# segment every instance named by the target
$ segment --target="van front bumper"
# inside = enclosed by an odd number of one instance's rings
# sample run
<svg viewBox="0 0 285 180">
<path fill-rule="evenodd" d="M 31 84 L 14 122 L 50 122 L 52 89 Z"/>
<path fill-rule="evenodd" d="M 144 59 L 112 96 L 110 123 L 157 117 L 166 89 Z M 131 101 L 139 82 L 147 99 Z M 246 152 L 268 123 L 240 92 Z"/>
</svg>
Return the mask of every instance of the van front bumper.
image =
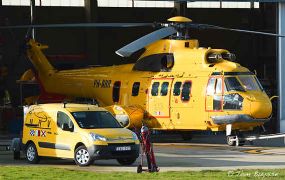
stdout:
<svg viewBox="0 0 285 180">
<path fill-rule="evenodd" d="M 131 143 L 115 143 L 117 144 L 101 145 L 94 145 L 94 146 L 89 148 L 90 156 L 91 154 L 92 158 L 96 160 L 101 159 L 110 159 L 129 158 L 136 158 L 139 156 L 140 146 L 139 144 Z M 118 147 L 122 149 L 122 147 L 130 147 L 130 150 L 118 150 Z"/>
</svg>

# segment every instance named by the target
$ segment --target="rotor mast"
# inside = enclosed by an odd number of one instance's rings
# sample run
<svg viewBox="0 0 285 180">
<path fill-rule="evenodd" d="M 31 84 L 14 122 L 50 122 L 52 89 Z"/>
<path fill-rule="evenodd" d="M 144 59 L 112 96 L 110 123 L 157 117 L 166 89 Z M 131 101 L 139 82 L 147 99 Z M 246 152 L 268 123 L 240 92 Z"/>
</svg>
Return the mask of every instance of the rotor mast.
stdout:
<svg viewBox="0 0 285 180">
<path fill-rule="evenodd" d="M 179 2 L 174 2 L 174 7 L 176 11 L 176 16 L 182 16 L 186 17 L 187 3 L 187 1 L 177 1 Z"/>
<path fill-rule="evenodd" d="M 186 17 L 187 3 L 187 1 L 175 1 L 174 3 L 175 15 L 178 16 Z M 176 35 L 178 37 L 179 37 L 187 36 L 187 32 L 186 30 L 184 35 L 183 32 L 183 30 L 182 29 L 178 29 L 178 31 Z M 169 18 L 168 21 L 170 21 Z"/>
</svg>

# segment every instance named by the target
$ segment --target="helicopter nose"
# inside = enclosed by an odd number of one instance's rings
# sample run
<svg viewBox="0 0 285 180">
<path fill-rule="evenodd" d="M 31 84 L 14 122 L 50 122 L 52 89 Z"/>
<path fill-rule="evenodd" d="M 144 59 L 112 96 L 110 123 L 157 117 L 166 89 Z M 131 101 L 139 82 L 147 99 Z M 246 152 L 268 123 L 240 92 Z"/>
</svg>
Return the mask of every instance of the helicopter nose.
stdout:
<svg viewBox="0 0 285 180">
<path fill-rule="evenodd" d="M 252 117 L 257 119 L 262 118 L 267 118 L 271 115 L 272 111 L 272 105 L 269 99 L 268 101 L 266 100 L 262 100 L 264 101 L 252 101 L 250 104 L 250 113 Z"/>
</svg>

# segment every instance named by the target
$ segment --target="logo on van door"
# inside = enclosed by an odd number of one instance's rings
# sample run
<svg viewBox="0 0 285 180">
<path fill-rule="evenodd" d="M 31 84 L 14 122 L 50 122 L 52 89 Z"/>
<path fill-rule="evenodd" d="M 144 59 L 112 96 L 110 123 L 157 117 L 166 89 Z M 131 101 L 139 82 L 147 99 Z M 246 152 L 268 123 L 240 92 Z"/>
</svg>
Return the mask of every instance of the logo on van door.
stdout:
<svg viewBox="0 0 285 180">
<path fill-rule="evenodd" d="M 50 124 L 51 126 L 51 121 L 52 121 L 50 116 L 40 108 L 36 107 L 33 107 L 26 115 L 25 127 L 26 126 L 30 128 L 47 129 L 51 129 Z"/>
</svg>

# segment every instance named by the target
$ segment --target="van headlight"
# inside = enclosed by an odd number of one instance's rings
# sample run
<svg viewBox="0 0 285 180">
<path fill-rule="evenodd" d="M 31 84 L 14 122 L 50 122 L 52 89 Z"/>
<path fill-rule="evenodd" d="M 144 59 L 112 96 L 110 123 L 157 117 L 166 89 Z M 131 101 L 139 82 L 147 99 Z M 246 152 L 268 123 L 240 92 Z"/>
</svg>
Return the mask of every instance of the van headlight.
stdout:
<svg viewBox="0 0 285 180">
<path fill-rule="evenodd" d="M 137 133 L 132 132 L 133 140 L 136 140 L 134 141 L 138 140 L 138 138 L 136 134 Z"/>
<path fill-rule="evenodd" d="M 90 133 L 91 138 L 95 141 L 99 140 L 102 141 L 107 141 L 107 138 L 98 134 L 92 133 Z"/>
</svg>

